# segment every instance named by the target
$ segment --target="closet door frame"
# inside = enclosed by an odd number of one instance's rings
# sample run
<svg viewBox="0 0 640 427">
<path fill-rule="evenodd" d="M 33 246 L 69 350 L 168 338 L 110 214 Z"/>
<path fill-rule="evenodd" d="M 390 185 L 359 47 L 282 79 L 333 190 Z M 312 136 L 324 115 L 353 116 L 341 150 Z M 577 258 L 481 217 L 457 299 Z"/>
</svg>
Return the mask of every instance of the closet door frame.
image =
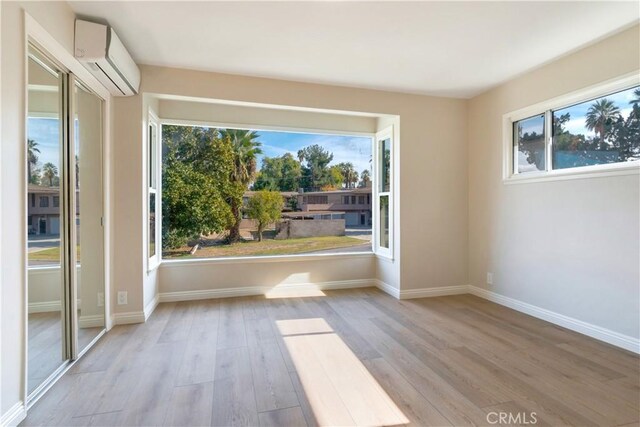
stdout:
<svg viewBox="0 0 640 427">
<path fill-rule="evenodd" d="M 26 195 L 21 218 L 21 226 L 25 233 L 22 249 L 24 256 L 22 283 L 23 311 L 23 341 L 22 388 L 23 400 L 28 408 L 34 404 L 103 334 L 113 326 L 111 300 L 111 235 L 110 220 L 112 216 L 110 199 L 111 179 L 109 155 L 110 149 L 110 128 L 111 94 L 73 56 L 67 49 L 52 36 L 32 17 L 23 11 L 25 33 L 23 41 L 24 55 L 24 91 L 23 96 L 24 116 L 22 126 L 24 143 L 23 174 L 25 179 L 20 182 L 21 192 Z M 61 177 L 62 198 L 60 203 L 61 211 L 61 267 L 64 272 L 63 293 L 61 303 L 64 315 L 62 319 L 64 336 L 63 341 L 63 354 L 66 360 L 41 384 L 32 393 L 28 392 L 28 251 L 26 235 L 27 198 L 26 149 L 28 114 L 28 66 L 30 45 L 39 51 L 63 73 L 61 93 L 63 102 L 62 115 L 63 152 L 62 165 L 65 176 Z M 75 204 L 75 174 L 67 172 L 75 170 L 75 155 L 74 150 L 75 136 L 73 94 L 76 80 L 102 100 L 102 176 L 103 272 L 105 329 L 88 346 L 80 351 L 77 342 L 77 296 Z"/>
</svg>

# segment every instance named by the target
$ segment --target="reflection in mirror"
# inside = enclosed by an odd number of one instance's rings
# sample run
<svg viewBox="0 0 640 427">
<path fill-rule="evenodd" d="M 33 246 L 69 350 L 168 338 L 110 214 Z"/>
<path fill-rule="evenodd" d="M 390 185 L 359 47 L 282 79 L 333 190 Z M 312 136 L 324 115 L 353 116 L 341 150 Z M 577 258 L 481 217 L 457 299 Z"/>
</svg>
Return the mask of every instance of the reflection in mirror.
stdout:
<svg viewBox="0 0 640 427">
<path fill-rule="evenodd" d="M 102 192 L 102 100 L 76 82 L 73 89 L 74 120 L 75 186 L 75 231 L 77 246 L 76 282 L 77 286 L 78 308 L 78 350 L 82 352 L 105 327 L 104 287 L 103 274 L 103 229 L 101 224 L 103 203 Z"/>
<path fill-rule="evenodd" d="M 28 65 L 28 86 L 27 155 L 27 180 L 28 292 L 28 392 L 32 392 L 52 374 L 66 359 L 62 318 L 63 302 L 63 273 L 61 267 L 61 218 L 60 214 L 62 165 L 62 95 L 61 91 L 63 74 L 41 54 L 30 47 Z"/>
</svg>

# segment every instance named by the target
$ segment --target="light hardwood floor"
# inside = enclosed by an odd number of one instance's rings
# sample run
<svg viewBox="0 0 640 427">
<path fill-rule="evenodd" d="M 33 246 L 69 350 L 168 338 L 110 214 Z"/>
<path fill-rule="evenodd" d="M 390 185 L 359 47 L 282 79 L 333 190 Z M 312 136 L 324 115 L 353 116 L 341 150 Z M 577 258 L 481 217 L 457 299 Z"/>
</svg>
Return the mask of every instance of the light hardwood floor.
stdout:
<svg viewBox="0 0 640 427">
<path fill-rule="evenodd" d="M 263 425 L 297 426 L 322 424 L 327 425 L 486 425 L 502 412 L 537 425 L 615 426 L 639 424 L 640 362 L 636 355 L 469 295 L 398 301 L 375 289 L 326 292 L 326 296 L 271 299 L 252 297 L 160 304 L 147 323 L 115 327 L 32 408 L 22 425 L 190 425 L 194 426 Z"/>
<path fill-rule="evenodd" d="M 29 356 L 28 367 L 28 392 L 32 391 L 51 375 L 63 362 L 62 351 L 62 325 L 60 312 L 45 312 L 43 313 L 30 313 L 28 317 L 28 352 Z M 83 350 L 104 328 L 79 328 L 78 333 L 78 347 Z"/>
</svg>

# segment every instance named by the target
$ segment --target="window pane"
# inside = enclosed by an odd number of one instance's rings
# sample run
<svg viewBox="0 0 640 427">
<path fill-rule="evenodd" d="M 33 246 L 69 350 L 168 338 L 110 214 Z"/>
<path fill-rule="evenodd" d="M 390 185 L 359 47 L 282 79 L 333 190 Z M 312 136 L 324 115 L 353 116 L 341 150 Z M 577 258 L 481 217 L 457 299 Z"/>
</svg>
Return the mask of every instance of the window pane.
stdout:
<svg viewBox="0 0 640 427">
<path fill-rule="evenodd" d="M 149 193 L 149 234 L 148 238 L 149 244 L 148 252 L 149 252 L 148 256 L 151 257 L 155 256 L 156 252 L 156 247 L 155 243 L 156 237 L 156 220 L 155 216 L 156 210 L 156 193 Z"/>
<path fill-rule="evenodd" d="M 380 247 L 385 248 L 389 248 L 389 195 L 384 195 L 380 197 L 380 239 L 379 243 Z"/>
<path fill-rule="evenodd" d="M 612 163 L 636 161 L 640 159 L 640 86 L 575 105 L 559 110 L 553 111 L 553 168 L 558 169 Z"/>
<path fill-rule="evenodd" d="M 544 115 L 540 115 L 515 122 L 513 122 L 515 143 L 517 150 L 517 159 L 515 167 L 517 173 L 522 173 L 538 171 L 545 171 L 545 134 L 544 136 L 545 120 Z"/>
<path fill-rule="evenodd" d="M 369 196 L 373 190 L 370 185 L 372 142 L 370 137 L 289 132 L 168 125 L 161 126 L 162 150 L 157 153 L 162 158 L 162 249 L 156 249 L 165 258 L 192 258 L 334 253 L 370 251 L 372 247 L 371 227 L 372 207 L 358 205 L 358 197 Z"/>
<path fill-rule="evenodd" d="M 390 192 L 390 168 L 391 146 L 391 140 L 388 138 L 380 142 L 380 150 L 379 154 L 380 158 L 380 192 Z"/>
<path fill-rule="evenodd" d="M 149 178 L 148 176 L 149 187 L 156 188 L 156 155 L 155 132 L 155 127 L 149 124 L 149 128 L 148 139 L 149 137 L 148 146 L 149 154 L 148 159 L 149 161 L 148 168 Z"/>
</svg>

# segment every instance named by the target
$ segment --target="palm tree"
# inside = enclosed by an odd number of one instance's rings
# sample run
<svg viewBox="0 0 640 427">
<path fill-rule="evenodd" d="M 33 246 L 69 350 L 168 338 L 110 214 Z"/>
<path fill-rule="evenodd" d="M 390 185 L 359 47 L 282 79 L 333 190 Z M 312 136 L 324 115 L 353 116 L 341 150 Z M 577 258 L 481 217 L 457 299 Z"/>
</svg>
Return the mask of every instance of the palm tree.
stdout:
<svg viewBox="0 0 640 427">
<path fill-rule="evenodd" d="M 49 187 L 53 186 L 53 179 L 57 176 L 58 172 L 57 167 L 52 163 L 48 162 L 43 165 L 42 172 L 43 177 L 47 179 L 49 182 Z"/>
<path fill-rule="evenodd" d="M 606 127 L 616 118 L 620 115 L 620 110 L 613 102 L 605 98 L 593 103 L 587 112 L 585 123 L 586 127 L 590 130 L 594 130 L 596 134 L 600 136 L 601 143 L 604 142 Z"/>
<path fill-rule="evenodd" d="M 355 170 L 354 165 L 350 162 L 343 162 L 337 165 L 339 169 L 342 176 L 343 182 L 345 184 L 345 188 L 353 188 L 358 179 L 358 174 Z"/>
<path fill-rule="evenodd" d="M 361 181 L 360 186 L 360 187 L 364 188 L 368 187 L 369 184 L 371 180 L 370 174 L 369 170 L 365 169 L 366 170 L 363 170 L 360 176 Z"/>
<path fill-rule="evenodd" d="M 634 90 L 633 95 L 636 97 L 628 103 L 634 106 L 640 106 L 640 87 Z"/>
<path fill-rule="evenodd" d="M 37 163 L 38 159 L 38 155 L 35 153 L 41 153 L 38 147 L 38 143 L 31 139 L 28 139 L 28 147 L 27 160 L 28 166 L 28 177 L 29 183 L 33 183 L 33 176 L 32 178 L 33 168 Z"/>
<path fill-rule="evenodd" d="M 242 218 L 241 212 L 242 200 L 242 196 L 244 192 L 255 177 L 257 168 L 257 155 L 263 153 L 260 148 L 261 144 L 258 140 L 259 134 L 254 131 L 234 129 L 224 129 L 220 131 L 221 138 L 227 139 L 231 142 L 233 149 L 233 160 L 234 164 L 231 173 L 231 181 L 237 185 L 242 192 L 238 191 L 231 197 L 230 204 L 231 210 L 234 217 L 234 222 L 230 230 L 228 241 L 235 242 L 240 240 L 240 225 Z"/>
</svg>

